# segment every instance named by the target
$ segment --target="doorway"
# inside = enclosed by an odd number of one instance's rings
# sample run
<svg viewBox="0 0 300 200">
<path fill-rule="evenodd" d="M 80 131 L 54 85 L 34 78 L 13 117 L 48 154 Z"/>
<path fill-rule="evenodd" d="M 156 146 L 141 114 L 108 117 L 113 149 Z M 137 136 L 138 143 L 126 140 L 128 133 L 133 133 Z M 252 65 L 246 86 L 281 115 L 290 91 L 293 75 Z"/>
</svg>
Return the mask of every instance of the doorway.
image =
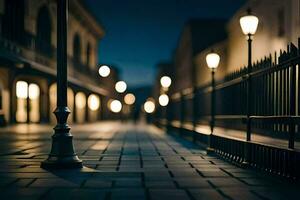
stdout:
<svg viewBox="0 0 300 200">
<path fill-rule="evenodd" d="M 16 122 L 21 123 L 38 123 L 40 120 L 40 88 L 37 84 L 33 83 L 29 83 L 25 81 L 17 81 L 16 86 L 17 107 L 16 114 Z"/>
</svg>

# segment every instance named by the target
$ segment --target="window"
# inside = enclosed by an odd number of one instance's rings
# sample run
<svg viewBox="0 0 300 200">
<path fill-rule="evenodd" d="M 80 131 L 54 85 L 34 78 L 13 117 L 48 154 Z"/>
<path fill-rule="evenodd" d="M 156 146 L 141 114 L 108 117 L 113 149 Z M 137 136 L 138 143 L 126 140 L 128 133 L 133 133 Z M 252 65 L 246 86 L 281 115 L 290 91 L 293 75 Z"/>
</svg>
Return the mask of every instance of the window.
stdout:
<svg viewBox="0 0 300 200">
<path fill-rule="evenodd" d="M 37 28 L 36 43 L 36 47 L 38 51 L 48 56 L 52 56 L 51 39 L 51 20 L 49 12 L 47 7 L 45 6 L 43 6 L 39 11 L 37 19 Z"/>
<path fill-rule="evenodd" d="M 24 31 L 24 0 L 5 0 L 5 13 L 3 17 L 3 21 L 2 26 L 3 35 L 6 39 L 21 43 L 25 41 L 23 41 Z"/>
<path fill-rule="evenodd" d="M 75 62 L 80 63 L 81 61 L 81 43 L 80 38 L 78 34 L 75 34 L 73 42 L 73 57 Z"/>
</svg>

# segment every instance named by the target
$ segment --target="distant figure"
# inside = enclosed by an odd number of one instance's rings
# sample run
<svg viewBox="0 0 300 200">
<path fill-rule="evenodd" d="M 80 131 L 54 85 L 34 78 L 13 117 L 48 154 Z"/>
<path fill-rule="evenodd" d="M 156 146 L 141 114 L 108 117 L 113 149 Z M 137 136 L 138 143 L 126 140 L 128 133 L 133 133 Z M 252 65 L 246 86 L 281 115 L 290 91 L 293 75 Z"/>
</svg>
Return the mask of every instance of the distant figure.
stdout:
<svg viewBox="0 0 300 200">
<path fill-rule="evenodd" d="M 138 121 L 140 116 L 140 110 L 139 109 L 135 109 L 133 116 L 134 120 L 134 122 L 136 125 Z"/>
</svg>

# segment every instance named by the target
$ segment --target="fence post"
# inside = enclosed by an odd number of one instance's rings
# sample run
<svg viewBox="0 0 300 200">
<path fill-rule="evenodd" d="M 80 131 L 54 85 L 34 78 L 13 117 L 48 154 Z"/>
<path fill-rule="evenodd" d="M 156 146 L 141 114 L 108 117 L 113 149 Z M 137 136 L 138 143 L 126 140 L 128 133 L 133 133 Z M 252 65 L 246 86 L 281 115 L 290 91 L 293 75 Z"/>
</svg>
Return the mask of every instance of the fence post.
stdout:
<svg viewBox="0 0 300 200">
<path fill-rule="evenodd" d="M 250 33 L 248 36 L 248 58 L 247 77 L 247 129 L 245 146 L 244 153 L 244 158 L 243 165 L 246 166 L 249 164 L 250 154 L 250 143 L 249 143 L 251 140 L 251 123 L 252 105 L 252 82 L 251 78 L 252 68 L 252 39 Z"/>
<path fill-rule="evenodd" d="M 210 131 L 211 131 L 209 136 L 208 137 L 208 141 L 207 148 L 206 150 L 208 154 L 212 154 L 214 151 L 213 146 L 212 148 L 212 143 L 213 133 L 215 122 L 215 72 L 213 69 L 211 72 L 212 76 L 212 80 L 211 85 L 212 88 L 211 93 L 211 114 L 210 127 Z"/>
<path fill-rule="evenodd" d="M 167 132 L 169 132 L 171 127 L 171 120 L 172 120 L 171 116 L 172 104 L 172 99 L 170 95 L 169 102 L 169 103 L 166 108 L 166 122 L 165 127 L 166 125 Z"/>
<path fill-rule="evenodd" d="M 196 130 L 198 115 L 198 105 L 197 92 L 197 88 L 196 85 L 193 89 L 193 142 L 196 142 L 197 138 L 197 134 Z"/>
<path fill-rule="evenodd" d="M 184 93 L 182 92 L 180 92 L 180 135 L 182 136 L 184 131 L 184 127 L 183 127 L 185 116 L 184 117 L 185 113 L 184 111 L 185 107 L 185 102 Z"/>
<path fill-rule="evenodd" d="M 290 116 L 295 116 L 296 114 L 296 77 L 296 66 L 294 63 L 291 68 L 290 75 Z M 288 148 L 293 149 L 294 149 L 295 131 L 295 123 L 293 118 L 290 118 L 289 129 L 289 139 Z"/>
</svg>

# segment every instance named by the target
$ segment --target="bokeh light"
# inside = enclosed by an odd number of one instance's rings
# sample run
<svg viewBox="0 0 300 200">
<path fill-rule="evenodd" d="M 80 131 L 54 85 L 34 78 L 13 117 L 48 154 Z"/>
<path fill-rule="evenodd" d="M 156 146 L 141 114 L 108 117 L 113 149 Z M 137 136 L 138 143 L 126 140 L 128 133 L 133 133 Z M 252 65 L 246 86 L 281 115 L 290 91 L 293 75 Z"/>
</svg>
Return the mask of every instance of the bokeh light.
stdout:
<svg viewBox="0 0 300 200">
<path fill-rule="evenodd" d="M 119 81 L 115 84 L 115 88 L 117 92 L 122 93 L 126 91 L 127 87 L 126 83 L 123 81 Z"/>
<path fill-rule="evenodd" d="M 99 69 L 98 71 L 100 76 L 103 77 L 108 77 L 110 73 L 110 68 L 106 65 L 102 65 Z"/>
<path fill-rule="evenodd" d="M 115 113 L 119 113 L 122 109 L 122 105 L 120 101 L 118 100 L 113 100 L 110 102 L 110 106 L 109 106 L 111 111 Z"/>
<path fill-rule="evenodd" d="M 94 94 L 91 94 L 88 98 L 88 107 L 93 111 L 97 111 L 95 110 L 99 109 L 100 105 L 100 101 L 98 96 Z"/>
<path fill-rule="evenodd" d="M 162 106 L 167 106 L 169 102 L 169 97 L 165 94 L 163 94 L 159 96 L 159 104 Z"/>
<path fill-rule="evenodd" d="M 155 109 L 155 103 L 151 100 L 147 100 L 144 104 L 144 109 L 146 113 L 153 113 Z"/>
<path fill-rule="evenodd" d="M 135 96 L 133 94 L 129 93 L 127 94 L 126 94 L 124 98 L 124 102 L 129 105 L 131 105 L 135 103 Z"/>
<path fill-rule="evenodd" d="M 170 87 L 170 86 L 172 82 L 171 78 L 167 76 L 163 76 L 162 78 L 161 76 L 160 82 L 162 86 L 162 87 L 166 88 Z"/>
</svg>

